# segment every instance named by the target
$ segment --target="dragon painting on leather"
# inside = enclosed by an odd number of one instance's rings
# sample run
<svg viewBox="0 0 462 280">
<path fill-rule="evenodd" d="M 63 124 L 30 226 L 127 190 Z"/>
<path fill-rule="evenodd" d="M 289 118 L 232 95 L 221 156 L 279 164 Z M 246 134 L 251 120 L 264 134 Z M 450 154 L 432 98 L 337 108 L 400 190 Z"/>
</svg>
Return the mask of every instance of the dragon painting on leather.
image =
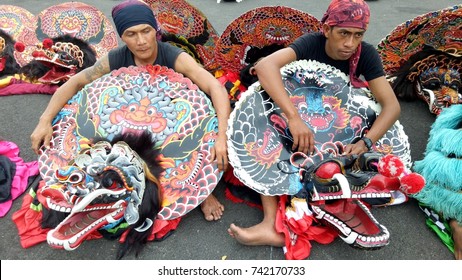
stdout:
<svg viewBox="0 0 462 280">
<path fill-rule="evenodd" d="M 199 63 L 204 66 L 204 68 L 210 72 L 214 72 L 222 66 L 216 61 L 214 52 L 216 43 L 219 37 L 218 33 L 202 12 L 185 0 L 143 0 L 150 6 L 154 13 L 159 24 L 158 34 L 160 35 L 160 40 L 170 43 L 185 50 Z"/>
<path fill-rule="evenodd" d="M 368 249 L 380 248 L 388 244 L 390 235 L 387 229 L 373 217 L 368 207 L 399 204 L 407 200 L 407 193 L 403 192 L 402 183 L 398 175 L 387 172 L 379 172 L 380 160 L 386 155 L 393 155 L 395 160 L 387 161 L 387 169 L 393 169 L 391 162 L 400 162 L 403 169 L 409 167 L 411 162 L 408 139 L 398 121 L 389 130 L 376 144 L 371 152 L 364 154 L 358 158 L 343 156 L 343 148 L 346 144 L 357 141 L 366 133 L 380 112 L 380 107 L 367 89 L 350 87 L 348 77 L 335 68 L 319 62 L 301 60 L 286 65 L 281 70 L 284 85 L 289 96 L 304 121 L 315 133 L 315 152 L 310 156 L 291 150 L 292 140 L 285 115 L 260 86 L 258 82 L 254 84 L 242 95 L 230 117 L 228 125 L 228 142 L 230 162 L 237 178 L 252 189 L 264 195 L 291 195 L 290 204 L 279 206 L 286 209 L 286 215 L 281 215 L 282 222 L 291 236 L 297 232 L 301 234 L 299 228 L 294 228 L 290 215 L 299 199 L 304 199 L 308 205 L 309 211 L 319 223 L 335 228 L 339 236 L 352 246 Z M 286 248 L 292 247 L 296 239 L 289 239 Z M 312 236 L 306 238 L 318 240 Z"/>
<path fill-rule="evenodd" d="M 221 64 L 221 69 L 214 74 L 228 90 L 229 97 L 232 103 L 238 100 L 243 92 L 253 83 L 258 79 L 250 70 L 259 59 L 287 46 L 304 33 L 317 32 L 321 30 L 321 25 L 320 21 L 310 14 L 287 6 L 262 6 L 248 11 L 232 21 L 225 29 L 216 43 L 215 54 L 216 60 Z"/>
<path fill-rule="evenodd" d="M 316 132 L 315 143 L 315 152 L 322 160 L 326 152 L 341 154 L 342 145 L 359 140 L 367 131 L 380 111 L 379 105 L 372 98 L 366 90 L 362 89 L 349 87 L 345 75 L 333 67 L 313 61 L 297 61 L 282 68 L 283 81 L 292 101 L 299 110 L 300 114 L 310 128 Z M 256 83 L 247 90 L 243 99 L 236 103 L 236 110 L 232 112 L 229 123 L 228 138 L 230 161 L 235 169 L 235 175 L 244 183 L 259 192 L 268 195 L 293 194 L 297 193 L 301 187 L 296 184 L 287 184 L 287 180 L 291 182 L 298 182 L 298 175 L 293 173 L 290 162 L 292 140 L 285 117 L 264 90 Z M 375 150 L 386 154 L 392 153 L 400 157 L 410 167 L 410 155 L 408 139 L 398 121 L 377 143 Z"/>
<path fill-rule="evenodd" d="M 131 239 L 124 231 L 125 227 L 119 224 L 121 219 L 133 229 L 128 232 L 142 232 L 151 238 L 153 230 L 162 230 L 172 224 L 176 225 L 180 218 L 203 202 L 214 189 L 221 175 L 215 162 L 210 161 L 211 149 L 215 142 L 218 122 L 210 100 L 196 85 L 182 75 L 166 67 L 149 65 L 145 67 L 131 67 L 115 70 L 90 83 L 77 93 L 59 113 L 53 123 L 54 132 L 50 148 L 44 148 L 39 158 L 39 168 L 46 185 L 37 195 L 45 208 L 71 213 L 74 218 L 70 217 L 49 232 L 47 239 L 51 246 L 67 249 L 74 249 L 86 239 L 93 239 L 95 230 L 107 237 L 108 233 L 122 231 L 121 241 Z M 155 182 L 162 195 L 153 196 L 148 194 L 149 180 Z M 115 142 L 121 135 L 134 135 L 136 144 Z M 151 167 L 153 161 L 163 169 L 161 173 L 147 172 L 146 167 Z M 138 144 L 151 152 L 147 158 L 136 149 Z M 73 226 L 84 228 L 91 223 L 92 230 L 80 231 Z M 149 208 L 149 218 L 142 212 L 144 208 Z M 131 243 L 122 248 L 130 250 Z M 107 139 L 111 144 L 96 139 Z M 161 221 L 158 228 L 155 221 Z"/>
</svg>

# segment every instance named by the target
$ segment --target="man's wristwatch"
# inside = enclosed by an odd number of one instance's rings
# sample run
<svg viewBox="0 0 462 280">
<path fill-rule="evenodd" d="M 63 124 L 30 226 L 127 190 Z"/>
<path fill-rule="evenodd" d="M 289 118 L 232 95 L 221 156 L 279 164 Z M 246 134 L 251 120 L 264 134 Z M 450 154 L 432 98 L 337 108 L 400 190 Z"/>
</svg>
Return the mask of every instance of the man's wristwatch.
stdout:
<svg viewBox="0 0 462 280">
<path fill-rule="evenodd" d="M 370 151 L 373 145 L 373 143 L 371 139 L 367 137 L 363 136 L 365 137 L 362 137 L 361 139 L 364 143 L 368 150 Z"/>
</svg>

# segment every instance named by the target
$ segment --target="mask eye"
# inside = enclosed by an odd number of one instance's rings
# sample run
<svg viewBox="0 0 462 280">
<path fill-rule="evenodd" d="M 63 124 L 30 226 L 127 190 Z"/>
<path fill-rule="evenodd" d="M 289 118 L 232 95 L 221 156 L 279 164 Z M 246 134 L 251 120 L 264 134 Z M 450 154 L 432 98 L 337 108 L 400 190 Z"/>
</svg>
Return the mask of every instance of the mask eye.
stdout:
<svg viewBox="0 0 462 280">
<path fill-rule="evenodd" d="M 425 88 L 431 90 L 437 90 L 441 88 L 441 85 L 439 81 L 428 81 L 430 82 L 426 82 L 423 86 Z"/>
<path fill-rule="evenodd" d="M 118 189 L 123 188 L 123 181 L 121 177 L 120 177 L 118 173 L 112 170 L 110 170 L 106 172 L 103 173 L 101 179 L 101 185 L 103 188 L 110 189 Z"/>
<path fill-rule="evenodd" d="M 77 173 L 74 173 L 76 174 L 72 174 L 68 179 L 68 182 L 73 183 L 78 183 L 82 181 L 82 175 Z"/>
<path fill-rule="evenodd" d="M 76 62 L 73 57 L 66 52 L 59 52 L 58 55 L 60 60 L 65 62 L 69 64 L 70 65 L 76 65 Z"/>
</svg>

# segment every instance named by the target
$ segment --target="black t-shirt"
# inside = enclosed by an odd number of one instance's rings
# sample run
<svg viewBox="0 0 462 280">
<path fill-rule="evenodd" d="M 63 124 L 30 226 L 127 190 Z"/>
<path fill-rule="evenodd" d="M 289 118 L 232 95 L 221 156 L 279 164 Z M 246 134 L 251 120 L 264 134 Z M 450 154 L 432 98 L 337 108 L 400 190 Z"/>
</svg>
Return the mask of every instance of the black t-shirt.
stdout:
<svg viewBox="0 0 462 280">
<path fill-rule="evenodd" d="M 180 53 L 184 51 L 180 48 L 174 46 L 168 43 L 158 41 L 158 52 L 157 57 L 154 64 L 157 65 L 165 66 L 169 68 L 174 69 L 174 65 L 177 58 Z M 111 71 L 123 67 L 135 66 L 134 56 L 133 55 L 126 45 L 115 49 L 109 50 L 108 57 Z"/>
<path fill-rule="evenodd" d="M 349 60 L 334 60 L 328 56 L 325 50 L 326 39 L 324 35 L 320 33 L 307 33 L 298 38 L 289 46 L 295 51 L 298 60 L 306 59 L 307 60 L 315 60 L 335 67 L 347 75 L 349 75 Z M 385 75 L 381 59 L 376 50 L 372 45 L 365 42 L 362 42 L 360 58 L 356 72 L 356 77 L 364 76 L 366 82 Z"/>
</svg>

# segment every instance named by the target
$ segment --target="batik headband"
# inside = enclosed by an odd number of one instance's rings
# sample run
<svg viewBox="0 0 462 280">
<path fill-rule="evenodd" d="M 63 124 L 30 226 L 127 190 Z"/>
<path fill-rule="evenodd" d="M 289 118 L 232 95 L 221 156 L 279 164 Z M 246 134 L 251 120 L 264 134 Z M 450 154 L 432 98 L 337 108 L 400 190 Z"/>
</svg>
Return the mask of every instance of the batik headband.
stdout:
<svg viewBox="0 0 462 280">
<path fill-rule="evenodd" d="M 321 19 L 321 23 L 331 26 L 345 27 L 352 28 L 360 28 L 366 30 L 369 24 L 370 12 L 368 5 L 362 0 L 333 0 L 329 6 L 326 12 Z"/>
</svg>

